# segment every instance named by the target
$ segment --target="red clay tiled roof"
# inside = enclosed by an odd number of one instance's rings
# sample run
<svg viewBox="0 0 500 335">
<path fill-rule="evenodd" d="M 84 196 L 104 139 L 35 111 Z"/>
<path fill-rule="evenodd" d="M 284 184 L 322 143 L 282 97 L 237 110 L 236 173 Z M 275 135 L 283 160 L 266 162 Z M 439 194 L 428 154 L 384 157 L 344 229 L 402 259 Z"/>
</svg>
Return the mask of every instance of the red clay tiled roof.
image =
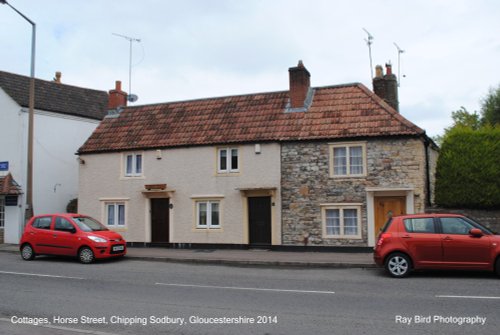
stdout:
<svg viewBox="0 0 500 335">
<path fill-rule="evenodd" d="M 131 107 L 125 108 L 117 118 L 105 118 L 84 145 L 79 149 L 79 153 L 85 153 L 201 145 L 271 141 L 293 141 L 297 140 L 336 139 L 403 135 L 418 136 L 423 135 L 424 131 L 406 119 L 362 84 L 357 83 L 337 86 L 315 88 L 312 104 L 307 112 L 284 112 L 289 99 L 288 91 L 213 98 Z"/>
<path fill-rule="evenodd" d="M 5 176 L 0 177 L 0 195 L 17 195 L 21 194 L 21 189 L 19 186 L 12 177 L 10 173 Z"/>
</svg>

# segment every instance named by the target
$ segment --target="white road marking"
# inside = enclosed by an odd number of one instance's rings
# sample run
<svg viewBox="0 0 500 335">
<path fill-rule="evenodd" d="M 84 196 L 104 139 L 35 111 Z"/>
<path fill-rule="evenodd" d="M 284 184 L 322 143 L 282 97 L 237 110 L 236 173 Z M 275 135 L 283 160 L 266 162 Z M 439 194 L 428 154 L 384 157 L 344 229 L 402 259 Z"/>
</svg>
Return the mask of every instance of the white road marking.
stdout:
<svg viewBox="0 0 500 335">
<path fill-rule="evenodd" d="M 66 327 L 47 325 L 36 325 L 38 326 L 27 324 L 20 324 L 20 326 L 25 326 L 40 327 L 52 329 L 61 330 L 68 332 L 74 332 L 82 334 L 101 335 L 116 335 L 118 334 L 91 330 L 79 329 Z M 5 318 L 0 318 L 0 321 L 12 323 L 11 319 Z"/>
<path fill-rule="evenodd" d="M 155 285 L 183 287 L 204 288 L 219 289 L 240 290 L 259 291 L 284 292 L 291 293 L 299 293 L 322 294 L 333 294 L 336 292 L 330 291 L 324 291 L 302 290 L 276 289 L 259 288 L 243 287 L 216 286 L 202 285 L 179 284 L 159 283 L 155 283 Z"/>
<path fill-rule="evenodd" d="M 73 279 L 80 280 L 84 280 L 85 278 L 78 277 L 62 276 L 55 275 L 41 274 L 26 273 L 14 272 L 4 271 L 0 271 L 0 274 L 6 274 L 17 275 L 28 276 L 43 277 L 56 278 Z"/>
<path fill-rule="evenodd" d="M 441 298 L 449 298 L 468 299 L 500 299 L 500 297 L 484 296 L 462 296 L 444 295 L 437 295 L 434 297 Z"/>
</svg>

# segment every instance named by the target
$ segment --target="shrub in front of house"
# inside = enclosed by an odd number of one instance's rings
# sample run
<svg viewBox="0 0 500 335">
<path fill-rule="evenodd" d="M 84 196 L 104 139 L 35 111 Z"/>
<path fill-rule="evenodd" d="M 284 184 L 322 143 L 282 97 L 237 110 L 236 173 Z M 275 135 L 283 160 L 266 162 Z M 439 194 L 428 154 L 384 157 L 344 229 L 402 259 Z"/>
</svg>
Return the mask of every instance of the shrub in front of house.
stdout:
<svg viewBox="0 0 500 335">
<path fill-rule="evenodd" d="M 68 204 L 67 205 L 66 209 L 67 213 L 77 213 L 78 211 L 78 199 L 76 198 L 71 200 L 70 200 Z"/>
<path fill-rule="evenodd" d="M 436 203 L 440 206 L 445 207 L 482 208 L 487 209 L 500 207 L 500 127 L 486 127 L 478 130 L 462 127 L 455 127 L 444 138 L 437 165 L 436 178 Z"/>
</svg>

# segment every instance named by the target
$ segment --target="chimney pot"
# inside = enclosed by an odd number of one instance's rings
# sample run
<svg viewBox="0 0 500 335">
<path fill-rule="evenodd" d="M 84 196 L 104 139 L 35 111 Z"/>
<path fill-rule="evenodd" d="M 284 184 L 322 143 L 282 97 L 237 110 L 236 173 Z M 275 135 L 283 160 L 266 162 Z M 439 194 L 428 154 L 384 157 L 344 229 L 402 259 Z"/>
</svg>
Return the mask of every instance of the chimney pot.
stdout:
<svg viewBox="0 0 500 335">
<path fill-rule="evenodd" d="M 61 81 L 62 73 L 60 71 L 56 71 L 55 74 L 54 82 L 55 81 L 57 83 L 61 83 Z"/>
<path fill-rule="evenodd" d="M 392 65 L 390 63 L 386 63 L 386 71 L 387 75 L 392 75 Z"/>
</svg>

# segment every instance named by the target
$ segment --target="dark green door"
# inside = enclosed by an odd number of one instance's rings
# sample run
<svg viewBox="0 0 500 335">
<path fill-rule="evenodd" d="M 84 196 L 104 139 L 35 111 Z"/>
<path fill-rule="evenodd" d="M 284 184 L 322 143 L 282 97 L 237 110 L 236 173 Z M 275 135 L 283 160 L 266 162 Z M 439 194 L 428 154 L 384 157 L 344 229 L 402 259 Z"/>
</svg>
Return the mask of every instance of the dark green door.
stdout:
<svg viewBox="0 0 500 335">
<path fill-rule="evenodd" d="M 151 199 L 151 218 L 152 240 L 153 243 L 169 243 L 169 198 L 159 198 L 157 199 Z"/>
<path fill-rule="evenodd" d="M 271 197 L 249 197 L 248 200 L 249 226 L 249 244 L 257 246 L 262 246 L 271 245 Z"/>
</svg>

